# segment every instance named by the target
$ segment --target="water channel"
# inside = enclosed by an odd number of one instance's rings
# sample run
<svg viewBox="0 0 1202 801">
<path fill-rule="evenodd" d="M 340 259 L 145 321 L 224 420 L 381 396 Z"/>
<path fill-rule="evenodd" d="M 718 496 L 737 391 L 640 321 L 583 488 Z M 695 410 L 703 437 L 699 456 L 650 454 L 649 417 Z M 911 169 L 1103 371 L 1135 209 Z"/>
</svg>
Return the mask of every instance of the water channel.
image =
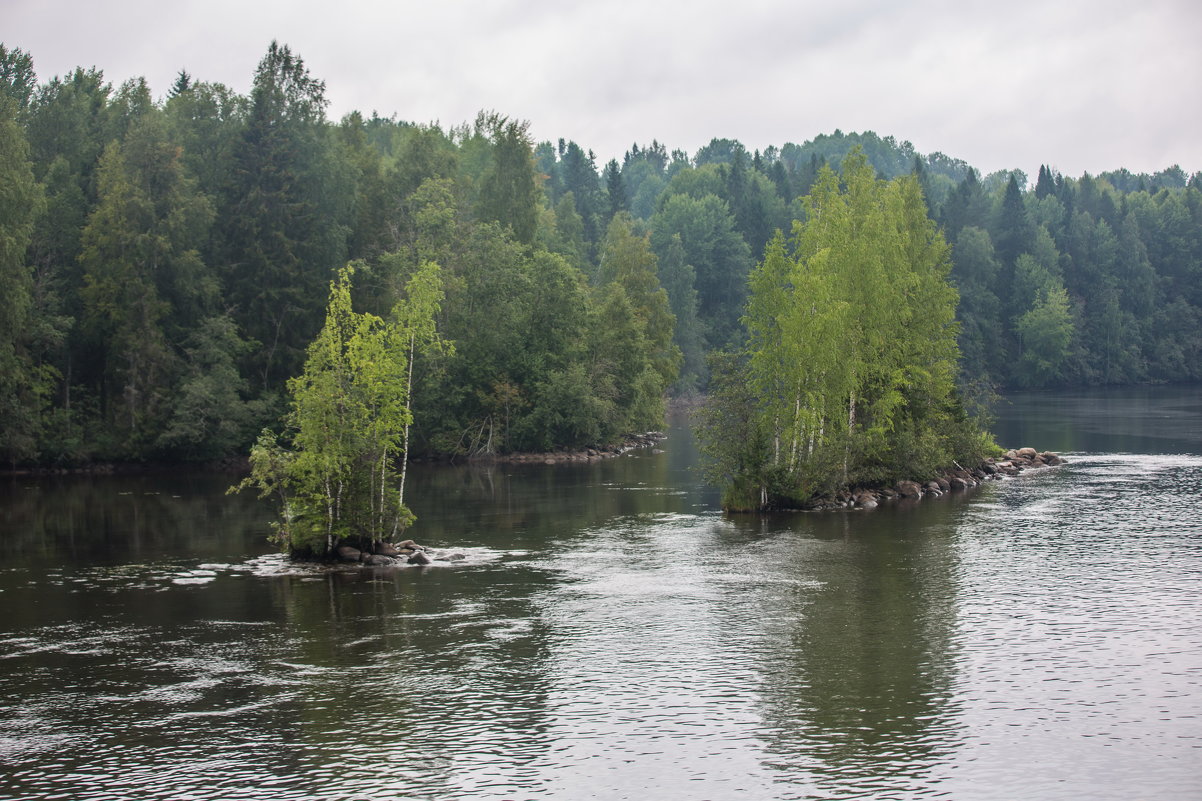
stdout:
<svg viewBox="0 0 1202 801">
<path fill-rule="evenodd" d="M 0 493 L 0 799 L 923 799 L 1198 799 L 1202 789 L 1202 387 L 1023 394 L 1002 405 L 995 430 L 1000 442 L 1063 451 L 1071 463 L 921 503 L 844 513 L 725 517 L 695 471 L 696 449 L 679 420 L 664 447 L 594 464 L 422 467 L 411 477 L 416 539 L 465 554 L 455 565 L 329 572 L 287 564 L 264 539 L 270 509 L 249 497 L 224 495 L 231 476 L 187 473 L 4 479 Z"/>
</svg>

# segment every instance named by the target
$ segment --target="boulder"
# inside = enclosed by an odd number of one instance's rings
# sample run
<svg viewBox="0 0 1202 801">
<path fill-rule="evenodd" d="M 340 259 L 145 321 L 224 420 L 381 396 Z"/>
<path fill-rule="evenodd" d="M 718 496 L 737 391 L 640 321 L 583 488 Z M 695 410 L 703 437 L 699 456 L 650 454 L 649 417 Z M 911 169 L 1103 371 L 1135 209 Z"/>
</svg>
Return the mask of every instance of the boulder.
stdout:
<svg viewBox="0 0 1202 801">
<path fill-rule="evenodd" d="M 415 549 L 418 547 L 414 540 L 409 539 L 402 542 L 396 544 L 396 548 L 400 549 L 404 549 L 408 548 Z"/>
<path fill-rule="evenodd" d="M 413 565 L 427 565 L 431 563 L 431 560 L 425 553 L 418 551 L 409 556 L 406 563 Z"/>
<path fill-rule="evenodd" d="M 922 493 L 920 485 L 912 481 L 900 481 L 896 486 L 897 492 L 904 497 L 920 497 Z"/>
<path fill-rule="evenodd" d="M 1034 448 L 1030 447 L 1026 447 L 1018 449 L 1017 454 L 1018 457 L 1028 459 L 1034 459 L 1038 454 Z"/>
<path fill-rule="evenodd" d="M 959 476 L 953 476 L 949 481 L 950 487 L 954 490 L 961 490 L 968 489 L 971 485 L 968 480 Z"/>
<path fill-rule="evenodd" d="M 347 545 L 341 545 L 336 550 L 336 555 L 339 561 L 346 562 L 361 562 L 362 554 L 360 550 Z"/>
<path fill-rule="evenodd" d="M 1064 463 L 1064 461 L 1058 454 L 1051 452 L 1044 452 L 1038 455 L 1047 465 L 1052 466 L 1060 465 Z"/>
<path fill-rule="evenodd" d="M 390 543 L 382 543 L 377 545 L 374 551 L 375 554 L 390 557 L 397 557 L 401 555 L 400 550 Z"/>
<path fill-rule="evenodd" d="M 394 563 L 394 559 L 388 556 L 380 554 L 371 554 L 364 559 L 364 564 L 371 566 L 386 566 Z"/>
</svg>

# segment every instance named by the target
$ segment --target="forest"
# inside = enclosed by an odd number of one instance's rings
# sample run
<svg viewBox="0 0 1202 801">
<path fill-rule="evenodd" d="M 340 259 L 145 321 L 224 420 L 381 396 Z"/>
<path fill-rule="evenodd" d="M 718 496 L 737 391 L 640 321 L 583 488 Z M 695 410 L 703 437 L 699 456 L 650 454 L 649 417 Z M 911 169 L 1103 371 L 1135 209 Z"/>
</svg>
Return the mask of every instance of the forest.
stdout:
<svg viewBox="0 0 1202 801">
<path fill-rule="evenodd" d="M 1044 166 L 1033 181 L 1019 170 L 983 175 L 962 161 L 870 132 L 828 134 L 751 153 L 738 141 L 717 138 L 691 155 L 653 140 L 601 165 L 585 142 L 533 142 L 527 123 L 490 111 L 450 128 L 356 113 L 331 121 L 324 85 L 288 47 L 273 42 L 259 64 L 248 96 L 182 72 L 161 98 L 140 78 L 114 86 L 94 67 L 39 81 L 31 54 L 0 46 L 0 461 L 9 465 L 76 465 L 99 461 L 209 461 L 242 453 L 289 412 L 289 392 L 327 318 L 332 283 L 342 274 L 351 307 L 388 329 L 426 265 L 438 265 L 441 296 L 434 318 L 439 347 L 414 348 L 404 366 L 410 374 L 412 452 L 471 456 L 589 446 L 660 425 L 667 397 L 696 395 L 721 385 L 722 353 L 743 348 L 755 332 L 751 282 L 799 255 L 794 225 L 813 211 L 810 195 L 852 154 L 854 174 L 909 181 L 926 219 L 948 246 L 960 365 L 949 378 L 967 407 L 977 413 L 1005 388 L 1185 381 L 1202 378 L 1202 177 L 1174 166 L 1152 175 L 1117 171 L 1072 178 Z"/>
</svg>

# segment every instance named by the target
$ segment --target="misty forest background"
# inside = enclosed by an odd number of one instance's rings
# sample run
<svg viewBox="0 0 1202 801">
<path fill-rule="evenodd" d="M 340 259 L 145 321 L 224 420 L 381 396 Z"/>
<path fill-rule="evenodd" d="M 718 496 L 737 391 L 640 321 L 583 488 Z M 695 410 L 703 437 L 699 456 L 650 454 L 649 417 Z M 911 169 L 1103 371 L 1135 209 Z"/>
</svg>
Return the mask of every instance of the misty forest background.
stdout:
<svg viewBox="0 0 1202 801">
<path fill-rule="evenodd" d="M 748 277 L 778 228 L 788 235 L 823 164 L 835 167 L 858 145 L 880 178 L 916 174 L 931 217 L 953 248 L 952 281 L 959 293 L 960 392 L 969 408 L 984 406 L 999 388 L 1184 381 L 1202 378 L 1202 177 L 1174 166 L 1153 175 L 1117 171 L 1071 178 L 1042 167 L 1034 180 L 1016 170 L 982 176 L 965 162 L 871 133 L 835 133 L 750 153 L 737 141 L 718 138 L 691 155 L 655 142 L 633 145 L 622 159 L 599 164 L 585 142 L 532 142 L 525 124 L 491 112 L 450 129 L 352 113 L 336 123 L 327 119 L 324 86 L 287 47 L 273 44 L 258 67 L 249 97 L 183 74 L 159 101 L 142 78 L 114 87 L 93 67 L 38 83 L 31 55 L 0 45 L 0 454 L 5 463 L 76 464 L 99 460 L 211 460 L 239 453 L 286 408 L 285 382 L 302 371 L 306 347 L 322 327 L 331 279 L 347 262 L 355 262 L 354 308 L 385 315 L 424 262 L 441 265 L 445 297 L 436 323 L 451 348 L 433 349 L 415 363 L 413 448 L 418 452 L 472 454 L 587 446 L 660 424 L 665 396 L 705 391 L 708 353 L 742 344 Z"/>
</svg>

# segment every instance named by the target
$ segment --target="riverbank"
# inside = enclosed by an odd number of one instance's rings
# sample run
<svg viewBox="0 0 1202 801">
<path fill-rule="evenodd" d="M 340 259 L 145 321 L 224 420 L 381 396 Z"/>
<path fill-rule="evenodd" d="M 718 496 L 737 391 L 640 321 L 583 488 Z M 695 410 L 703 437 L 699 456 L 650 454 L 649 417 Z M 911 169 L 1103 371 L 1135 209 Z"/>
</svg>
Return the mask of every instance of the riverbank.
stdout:
<svg viewBox="0 0 1202 801">
<path fill-rule="evenodd" d="M 580 462 L 592 462 L 619 456 L 641 448 L 651 448 L 668 438 L 664 432 L 651 431 L 627 435 L 618 443 L 578 449 L 541 452 L 494 453 L 471 456 L 444 454 L 412 457 L 411 463 L 444 464 L 465 461 L 473 463 L 534 463 L 549 464 Z M 181 472 L 192 471 L 239 473 L 249 472 L 249 459 L 245 456 L 232 456 L 221 459 L 199 462 L 97 462 L 71 466 L 30 466 L 0 469 L 0 477 L 75 475 L 132 475 L 173 471 Z"/>
</svg>

